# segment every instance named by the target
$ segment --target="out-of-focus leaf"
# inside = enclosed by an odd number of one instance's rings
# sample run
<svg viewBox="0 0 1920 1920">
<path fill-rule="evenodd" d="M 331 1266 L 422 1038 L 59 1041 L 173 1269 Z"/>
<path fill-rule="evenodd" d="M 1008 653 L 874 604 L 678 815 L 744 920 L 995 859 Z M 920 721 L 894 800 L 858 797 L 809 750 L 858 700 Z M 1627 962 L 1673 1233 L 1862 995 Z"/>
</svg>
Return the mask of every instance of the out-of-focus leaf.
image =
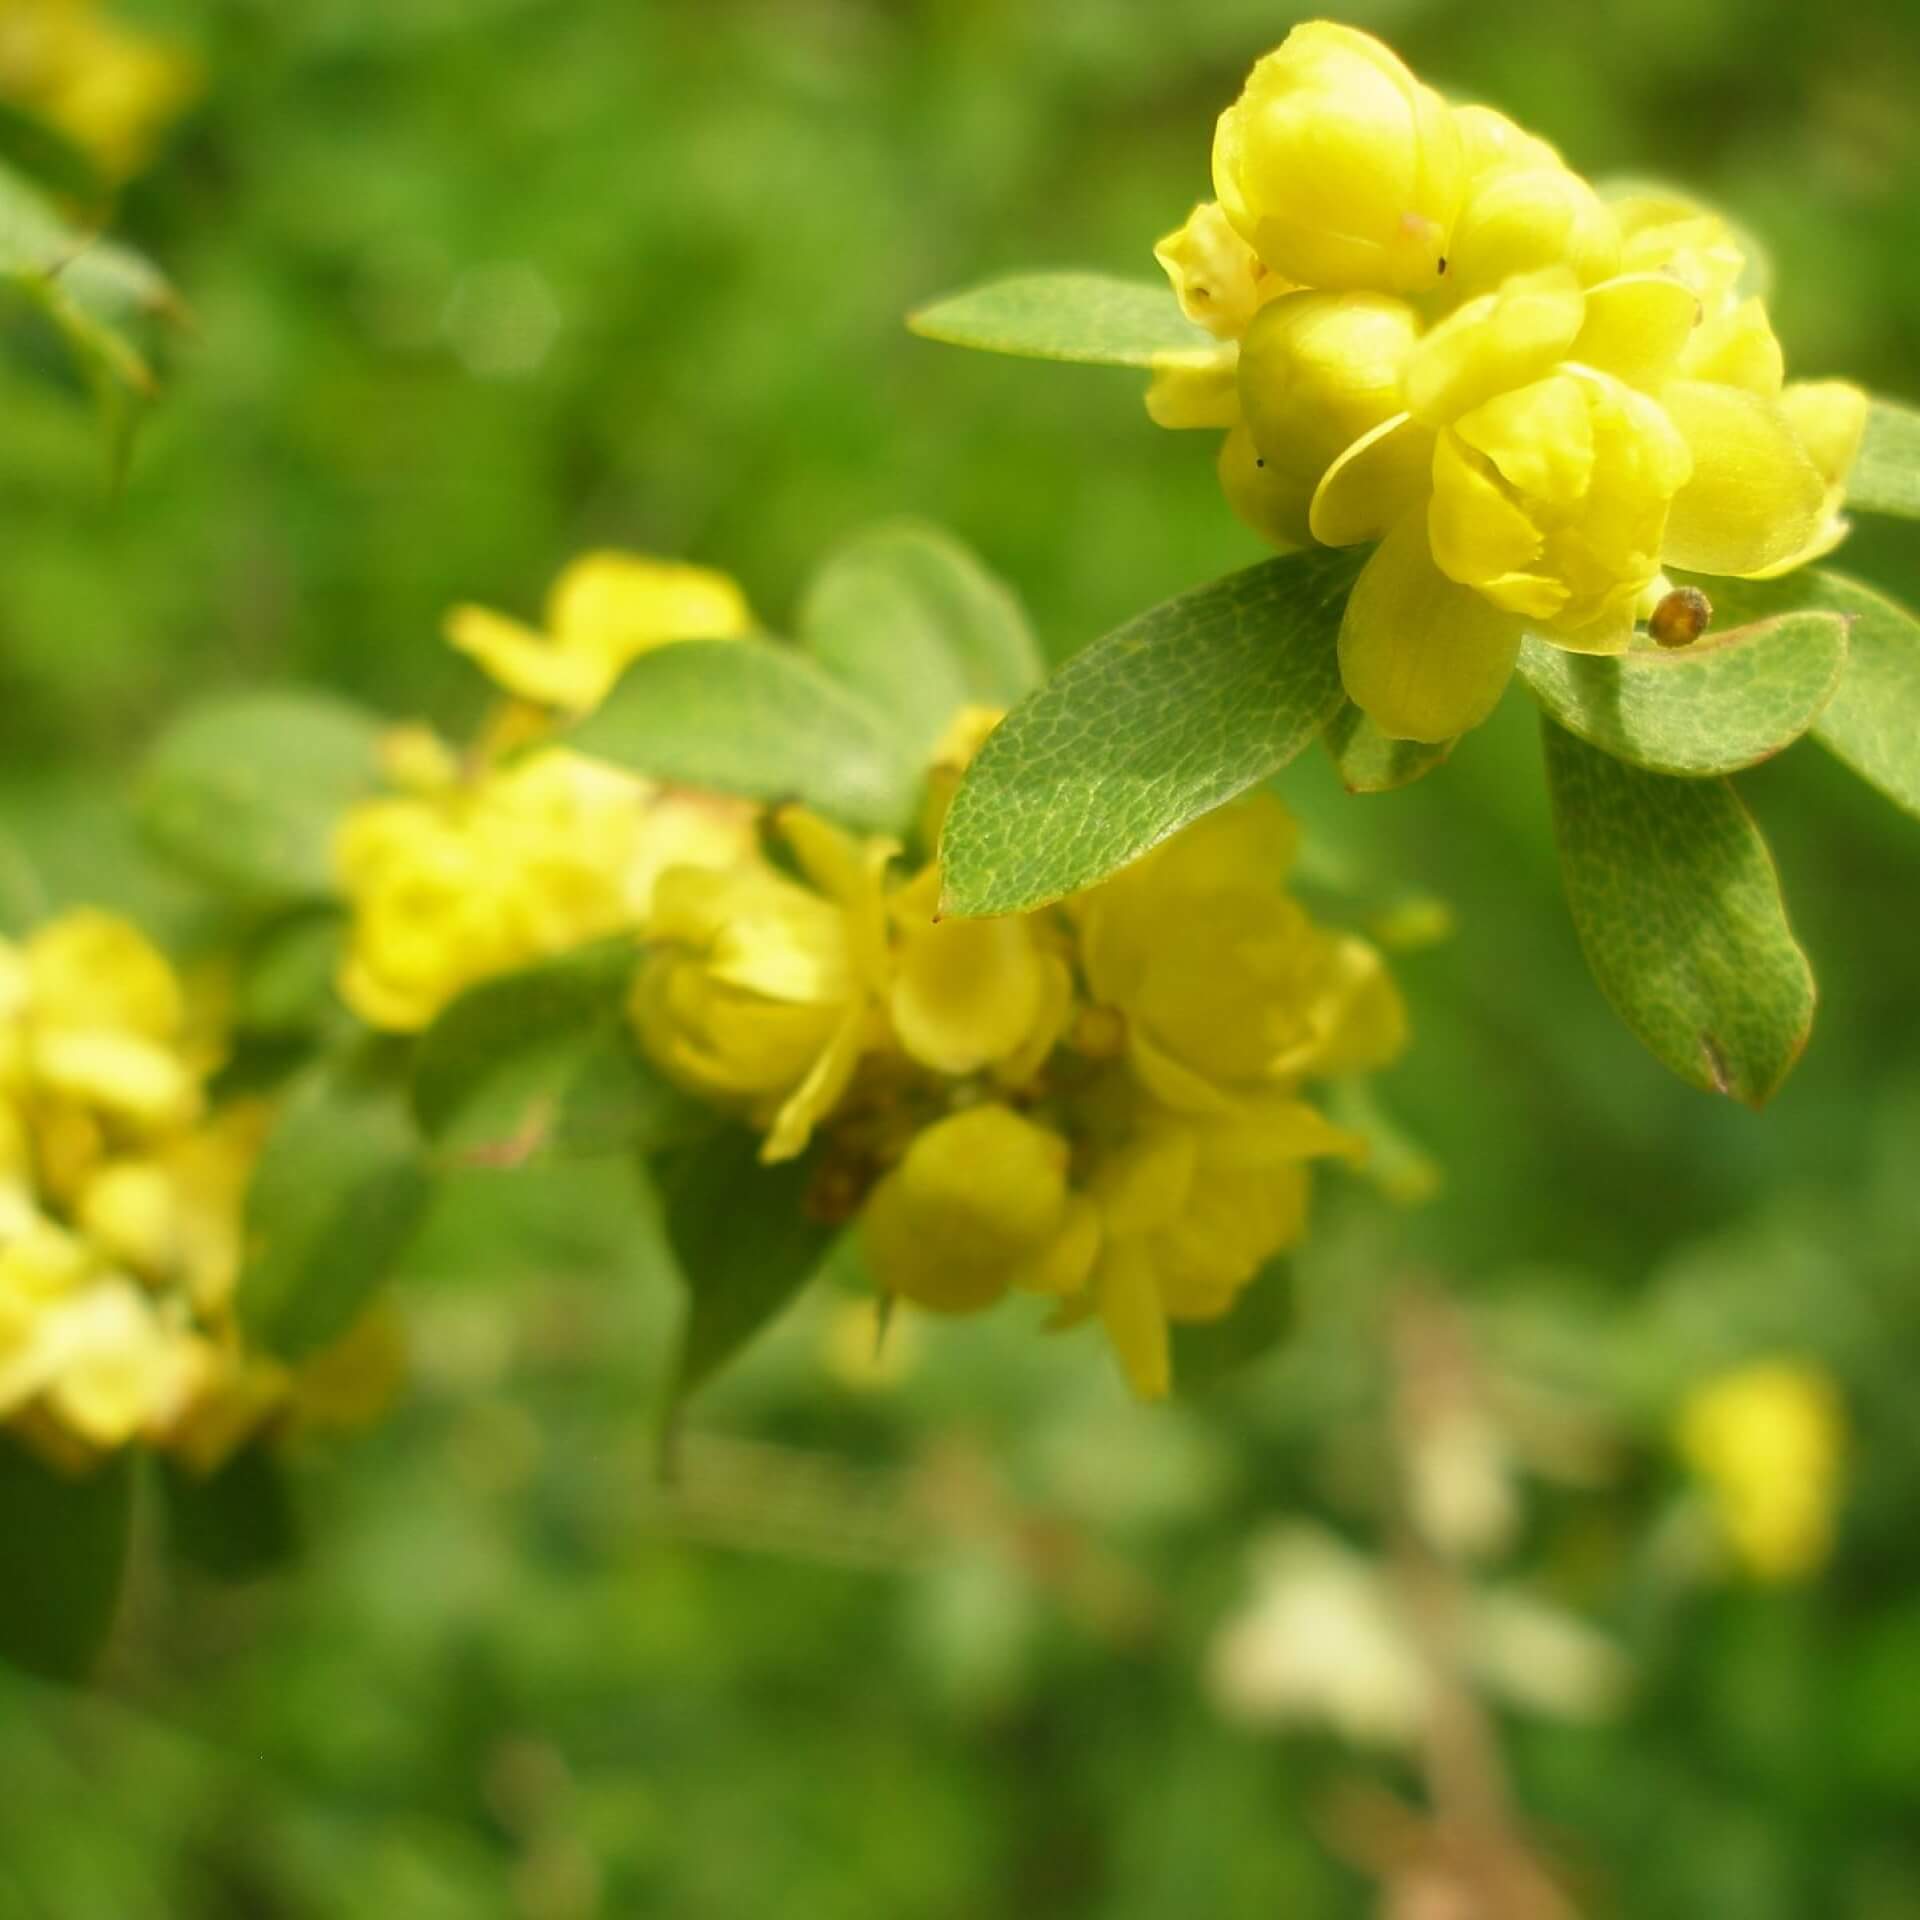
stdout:
<svg viewBox="0 0 1920 1920">
<path fill-rule="evenodd" d="M 260 1036 L 311 1033 L 338 1017 L 342 1010 L 333 988 L 346 932 L 343 914 L 328 907 L 304 907 L 276 917 L 253 933 L 238 953 L 232 1017 L 235 1027 Z"/>
<path fill-rule="evenodd" d="M 992 733 L 958 789 L 942 838 L 943 911 L 968 916 L 1025 911 L 1095 883 L 1188 823 L 1278 771 L 1307 745 L 1338 709 L 1342 699 L 1336 653 L 1338 622 L 1362 556 L 1325 550 L 1276 558 L 1156 607 L 1084 649 Z"/>
<path fill-rule="evenodd" d="M 0 1657 L 43 1678 L 69 1682 L 83 1679 L 95 1664 L 117 1614 L 133 1519 L 134 1475 L 132 1458 L 123 1450 L 81 1476 L 57 1471 L 0 1431 Z"/>
<path fill-rule="evenodd" d="M 1218 340 L 1183 315 L 1170 286 L 1086 272 L 1044 272 L 1007 277 L 936 301 L 909 316 L 908 325 L 918 335 L 944 343 L 1018 356 L 1082 363 L 1151 368 L 1160 355 L 1218 348 Z"/>
<path fill-rule="evenodd" d="M 953 538 L 933 527 L 901 521 L 858 536 L 829 557 L 809 588 L 800 619 L 800 640 L 824 667 L 890 717 L 922 760 L 964 705 L 1005 708 L 1031 690 L 1043 678 L 1043 664 L 1024 614 L 1012 593 Z"/>
<path fill-rule="evenodd" d="M 341 1335 L 389 1275 L 425 1212 L 431 1191 L 429 1171 L 404 1091 L 381 1059 L 324 1062 L 297 1085 L 279 1114 L 250 1184 L 246 1210 L 246 1256 L 236 1300 L 241 1325 L 260 1346 L 295 1360 Z"/>
<path fill-rule="evenodd" d="M 1517 671 L 1552 719 L 1593 746 L 1650 771 L 1698 778 L 1749 768 L 1785 748 L 1813 725 L 1840 687 L 1847 660 L 1847 622 L 1837 613 L 1804 610 L 1744 625 L 1720 626 L 1692 647 L 1673 651 L 1646 649 L 1609 657 L 1571 652 L 1531 636 L 1523 643 Z"/>
<path fill-rule="evenodd" d="M 1771 855 L 1741 802 L 1726 781 L 1676 778 L 1637 769 L 1587 745 L 1549 720 L 1544 722 L 1547 771 L 1566 891 L 1577 932 L 1596 981 L 1626 1023 L 1661 1061 L 1688 1083 L 1759 1108 L 1775 1093 L 1807 1043 L 1816 992 L 1809 964 L 1789 928 Z"/>
<path fill-rule="evenodd" d="M 1774 581 L 1722 581 L 1711 583 L 1716 606 L 1729 608 L 1741 619 L 1778 617 L 1811 608 L 1836 612 L 1850 622 L 1847 664 L 1838 689 L 1812 728 L 1813 738 L 1905 811 L 1920 817 L 1920 619 L 1882 593 L 1845 575 L 1810 568 Z"/>
<path fill-rule="evenodd" d="M 269 1450 L 257 1445 L 243 1449 L 211 1475 L 199 1475 L 168 1461 L 160 1471 L 170 1544 L 184 1560 L 221 1581 L 244 1582 L 279 1571 L 298 1555 L 301 1531 L 283 1466 Z"/>
<path fill-rule="evenodd" d="M 457 998 L 423 1035 L 414 1066 L 413 1101 L 422 1129 L 440 1149 L 470 1164 L 517 1168 L 539 1159 L 638 1150 L 650 1153 L 709 1127 L 710 1111 L 660 1077 L 638 1050 L 626 1014 L 627 993 L 639 954 L 633 942 L 619 939 L 483 982 Z"/>
<path fill-rule="evenodd" d="M 675 1403 L 698 1390 L 784 1309 L 821 1266 L 839 1231 L 810 1217 L 806 1203 L 812 1170 L 807 1158 L 767 1168 L 758 1161 L 759 1138 L 745 1128 L 728 1125 L 695 1146 L 664 1156 L 655 1163 L 667 1234 L 688 1291 L 688 1307 L 672 1388 Z"/>
<path fill-rule="evenodd" d="M 1176 1392 L 1184 1395 L 1203 1394 L 1273 1352 L 1292 1336 L 1297 1321 L 1295 1291 L 1290 1261 L 1283 1257 L 1269 1261 L 1238 1296 L 1230 1312 L 1216 1321 L 1173 1324 L 1171 1329 L 1172 1377 Z"/>
<path fill-rule="evenodd" d="M 1907 518 L 1920 518 L 1920 412 L 1879 398 L 1872 403 L 1864 444 L 1847 485 L 1846 501 L 1849 508 Z"/>
<path fill-rule="evenodd" d="M 334 892 L 333 837 L 343 811 L 378 789 L 381 724 L 375 716 L 331 696 L 309 691 L 230 695 L 192 709 L 162 736 L 143 769 L 138 800 L 142 829 L 157 848 L 209 884 L 253 905 L 285 905 L 329 897 Z"/>
<path fill-rule="evenodd" d="M 1357 706 L 1345 700 L 1323 730 L 1322 739 L 1348 792 L 1360 794 L 1393 790 L 1419 780 L 1445 762 L 1456 742 L 1426 743 L 1388 738 Z"/>
<path fill-rule="evenodd" d="M 91 202 L 103 199 L 108 189 L 92 159 L 64 133 L 43 118 L 9 101 L 0 100 L 0 163 L 43 188 L 78 201 Z"/>
<path fill-rule="evenodd" d="M 923 771 L 894 727 L 867 701 L 795 648 L 754 640 L 693 641 L 655 648 L 634 662 L 599 708 L 570 732 L 568 742 L 578 750 L 651 776 L 775 803 L 798 800 L 854 828 L 898 827 L 907 819 Z"/>
</svg>

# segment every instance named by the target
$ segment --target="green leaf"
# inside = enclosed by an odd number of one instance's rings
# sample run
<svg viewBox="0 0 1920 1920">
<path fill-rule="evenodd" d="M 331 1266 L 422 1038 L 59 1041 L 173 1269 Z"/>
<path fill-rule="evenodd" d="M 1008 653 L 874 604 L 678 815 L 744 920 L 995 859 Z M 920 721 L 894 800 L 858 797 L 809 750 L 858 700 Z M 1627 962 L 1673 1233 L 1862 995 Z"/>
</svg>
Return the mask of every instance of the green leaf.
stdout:
<svg viewBox="0 0 1920 1920">
<path fill-rule="evenodd" d="M 1872 403 L 1864 443 L 1846 488 L 1847 508 L 1908 518 L 1920 518 L 1920 412 L 1877 398 Z"/>
<path fill-rule="evenodd" d="M 117 1615 L 133 1520 L 134 1462 L 124 1449 L 81 1477 L 53 1470 L 4 1432 L 0 1432 L 0 1658 L 43 1678 L 66 1682 L 84 1679 L 96 1663 Z"/>
<path fill-rule="evenodd" d="M 991 734 L 957 791 L 943 834 L 944 911 L 969 917 L 1029 910 L 1099 881 L 1189 822 L 1277 772 L 1307 745 L 1341 705 L 1336 642 L 1342 608 L 1364 555 L 1320 550 L 1274 559 L 1166 602 L 1084 649 Z"/>
<path fill-rule="evenodd" d="M 758 1162 L 759 1137 L 743 1127 L 726 1126 L 696 1145 L 655 1162 L 667 1233 L 690 1296 L 671 1396 L 676 1405 L 700 1388 L 780 1314 L 822 1264 L 839 1231 L 810 1217 L 806 1206 L 812 1165 L 808 1158 L 768 1167 Z"/>
<path fill-rule="evenodd" d="M 687 1138 L 710 1124 L 709 1110 L 657 1075 L 636 1047 L 626 1015 L 627 994 L 639 955 L 635 942 L 619 939 L 483 982 L 458 997 L 422 1036 L 414 1064 L 413 1101 L 423 1132 L 441 1149 L 470 1164 L 517 1168 L 538 1159 L 657 1149 Z"/>
<path fill-rule="evenodd" d="M 1574 653 L 1531 635 L 1522 643 L 1518 672 L 1552 720 L 1590 744 L 1646 770 L 1694 778 L 1729 773 L 1757 764 L 1788 746 L 1811 726 L 1838 690 L 1847 659 L 1847 622 L 1837 614 L 1803 610 L 1745 625 L 1717 625 L 1698 644 L 1674 651 L 1651 648 L 1610 656 Z"/>
<path fill-rule="evenodd" d="M 1843 616 L 1850 622 L 1847 664 L 1838 690 L 1813 727 L 1811 737 L 1904 810 L 1920 817 L 1920 619 L 1876 590 L 1842 574 L 1809 568 L 1774 581 L 1718 581 L 1711 583 L 1716 606 L 1727 606 L 1740 618 L 1768 618 L 1819 608 Z"/>
<path fill-rule="evenodd" d="M 343 1017 L 344 1011 L 333 989 L 346 936 L 345 916 L 331 907 L 298 907 L 274 917 L 251 934 L 237 954 L 232 1013 L 234 1027 L 249 1034 L 281 1036 L 307 1035 Z"/>
<path fill-rule="evenodd" d="M 378 790 L 381 724 L 374 715 L 320 693 L 274 692 L 225 696 L 192 710 L 163 735 L 143 770 L 138 799 L 141 826 L 152 844 L 205 882 L 256 906 L 287 905 L 329 897 L 334 892 L 333 838 L 343 811 Z"/>
<path fill-rule="evenodd" d="M 1388 738 L 1357 706 L 1346 700 L 1323 729 L 1322 738 L 1348 793 L 1363 794 L 1393 790 L 1415 782 L 1442 765 L 1450 755 L 1456 742 L 1426 743 Z"/>
<path fill-rule="evenodd" d="M 246 1259 L 235 1304 L 243 1328 L 260 1346 L 296 1360 L 340 1336 L 388 1277 L 426 1210 L 432 1187 L 417 1131 L 402 1091 L 374 1058 L 323 1063 L 295 1088 L 280 1113 L 249 1186 L 246 1210 Z"/>
<path fill-rule="evenodd" d="M 569 746 L 654 777 L 741 795 L 771 804 L 798 800 L 856 829 L 891 829 L 908 818 L 922 770 L 877 709 L 795 648 L 765 642 L 692 640 L 657 648 L 636 659 L 598 710 L 569 732 Z"/>
<path fill-rule="evenodd" d="M 1806 1045 L 1816 994 L 1808 961 L 1789 930 L 1772 859 L 1757 829 L 1729 783 L 1645 773 L 1585 744 L 1550 721 L 1543 722 L 1547 771 L 1567 895 L 1577 932 L 1596 981 L 1624 1021 L 1660 1060 L 1689 1084 L 1760 1107 L 1774 1094 Z"/>
<path fill-rule="evenodd" d="M 1174 1390 L 1184 1396 L 1203 1394 L 1239 1374 L 1289 1340 L 1297 1324 L 1295 1288 L 1290 1261 L 1283 1257 L 1269 1261 L 1239 1295 L 1229 1313 L 1214 1322 L 1176 1323 L 1170 1328 Z"/>
<path fill-rule="evenodd" d="M 901 521 L 863 533 L 831 555 L 809 587 L 800 618 L 800 640 L 821 666 L 893 720 L 916 758 L 924 761 L 963 705 L 1007 708 L 1040 682 L 1045 670 L 1024 613 L 1010 591 L 957 542 L 934 527 Z"/>
<path fill-rule="evenodd" d="M 937 301 L 909 316 L 908 327 L 919 335 L 940 342 L 1011 355 L 1081 363 L 1150 368 L 1160 355 L 1215 349 L 1221 344 L 1207 331 L 1185 318 L 1169 285 L 1083 272 L 1054 272 L 1010 276 Z"/>
<path fill-rule="evenodd" d="M 301 1532 L 283 1464 L 263 1446 L 248 1446 L 210 1475 L 199 1475 L 173 1462 L 163 1462 L 160 1475 L 171 1546 L 184 1560 L 220 1581 L 243 1583 L 283 1569 L 298 1556 Z"/>
</svg>

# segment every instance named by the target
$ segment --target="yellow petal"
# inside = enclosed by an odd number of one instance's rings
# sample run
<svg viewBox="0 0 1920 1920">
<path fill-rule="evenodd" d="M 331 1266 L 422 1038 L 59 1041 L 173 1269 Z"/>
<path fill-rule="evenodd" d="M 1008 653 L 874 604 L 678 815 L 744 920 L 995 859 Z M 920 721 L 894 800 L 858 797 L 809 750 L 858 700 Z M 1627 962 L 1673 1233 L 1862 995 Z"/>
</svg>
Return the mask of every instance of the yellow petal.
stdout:
<svg viewBox="0 0 1920 1920">
<path fill-rule="evenodd" d="M 1563 358 L 1582 328 L 1585 298 L 1572 270 L 1562 267 L 1516 277 L 1497 292 L 1471 299 L 1426 334 L 1411 351 L 1405 373 L 1406 405 L 1416 419 L 1434 427 L 1445 424 L 1500 393 L 1538 380 Z"/>
<path fill-rule="evenodd" d="M 1450 739 L 1487 718 L 1504 689 L 1518 653 L 1523 622 L 1440 573 L 1430 553 L 1425 515 L 1414 515 L 1393 530 L 1365 567 L 1349 599 L 1339 640 L 1341 670 L 1348 694 L 1388 737 L 1437 742 Z"/>
<path fill-rule="evenodd" d="M 1221 447 L 1217 469 L 1224 497 L 1240 522 L 1278 550 L 1285 551 L 1308 544 L 1312 536 L 1308 528 L 1308 505 L 1312 492 L 1311 483 L 1281 472 L 1264 461 L 1244 424 L 1228 432 Z"/>
<path fill-rule="evenodd" d="M 1346 449 L 1326 472 L 1312 496 L 1308 522 L 1312 539 L 1332 547 L 1361 544 L 1378 538 L 1417 507 L 1432 485 L 1434 432 L 1403 413 L 1389 419 Z"/>
<path fill-rule="evenodd" d="M 799 1156 L 806 1148 L 816 1127 L 831 1114 L 848 1088 L 865 1047 L 867 1025 L 864 1008 L 853 1008 L 845 1015 L 802 1082 L 778 1109 L 765 1137 L 759 1158 L 769 1165 Z"/>
<path fill-rule="evenodd" d="M 1787 419 L 1828 486 L 1844 486 L 1862 446 L 1870 408 L 1867 394 L 1859 388 L 1843 381 L 1802 381 L 1786 386 L 1780 398 Z"/>
<path fill-rule="evenodd" d="M 1165 1398 L 1171 1386 L 1171 1355 L 1167 1323 L 1152 1262 L 1144 1246 L 1138 1240 L 1120 1240 L 1104 1250 L 1097 1275 L 1098 1308 L 1106 1331 L 1132 1390 L 1143 1399 Z"/>
<path fill-rule="evenodd" d="M 1570 266 L 1582 283 L 1591 284 L 1618 271 L 1622 242 L 1612 216 L 1586 181 L 1562 166 L 1499 171 L 1472 190 L 1456 228 L 1448 259 L 1448 288 L 1459 299 L 1497 290 L 1511 276 L 1559 265 Z"/>
<path fill-rule="evenodd" d="M 1679 372 L 1687 379 L 1735 386 L 1766 396 L 1778 396 L 1784 379 L 1784 358 L 1762 300 L 1753 296 L 1704 321 L 1691 337 L 1679 363 Z"/>
<path fill-rule="evenodd" d="M 1153 423 L 1170 430 L 1229 428 L 1238 424 L 1241 413 L 1238 380 L 1238 351 L 1231 342 L 1219 348 L 1162 352 L 1154 357 L 1151 381 L 1146 397 L 1146 410 Z"/>
<path fill-rule="evenodd" d="M 1027 921 L 1011 917 L 946 922 L 918 926 L 900 942 L 889 1005 L 895 1033 L 907 1055 L 936 1071 L 963 1077 L 1016 1052 L 1026 1040 L 1042 1011 L 1045 977 Z"/>
<path fill-rule="evenodd" d="M 713 570 L 604 549 L 579 556 L 564 569 L 549 593 L 546 610 L 549 629 L 564 645 L 589 641 L 621 665 L 651 645 L 679 639 L 740 637 L 752 631 L 752 616 L 740 588 L 730 578 Z"/>
<path fill-rule="evenodd" d="M 1660 557 L 1666 566 L 1707 573 L 1751 575 L 1779 565 L 1804 549 L 1822 525 L 1825 485 L 1779 402 L 1734 387 L 1676 381 L 1666 391 L 1664 406 L 1693 456 L 1693 476 L 1673 500 Z"/>
<path fill-rule="evenodd" d="M 1655 389 L 1670 376 L 1702 316 L 1700 297 L 1676 278 L 1663 274 L 1642 273 L 1615 277 L 1587 290 L 1584 323 L 1570 350 L 1569 358 L 1647 390 Z"/>
<path fill-rule="evenodd" d="M 603 699 L 616 674 L 611 661 L 589 652 L 563 649 L 531 628 L 484 608 L 465 604 L 454 609 L 447 618 L 445 633 L 450 645 L 474 661 L 496 684 L 524 699 L 574 712 L 588 711 Z"/>
</svg>

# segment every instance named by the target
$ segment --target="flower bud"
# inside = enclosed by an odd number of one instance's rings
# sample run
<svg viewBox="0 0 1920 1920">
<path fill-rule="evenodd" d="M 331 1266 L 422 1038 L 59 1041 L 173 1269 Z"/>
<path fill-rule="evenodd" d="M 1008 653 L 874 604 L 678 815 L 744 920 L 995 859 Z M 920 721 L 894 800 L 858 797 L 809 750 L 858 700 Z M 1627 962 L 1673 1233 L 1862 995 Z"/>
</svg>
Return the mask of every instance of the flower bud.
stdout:
<svg viewBox="0 0 1920 1920">
<path fill-rule="evenodd" d="M 1257 451 L 1292 510 L 1277 514 L 1288 539 L 1300 545 L 1310 541 L 1306 510 L 1323 473 L 1347 448 L 1401 410 L 1402 375 L 1420 333 L 1420 322 L 1407 303 L 1389 296 L 1360 292 L 1299 292 L 1275 300 L 1260 312 L 1241 347 L 1240 405 Z"/>
<path fill-rule="evenodd" d="M 1288 289 L 1288 283 L 1276 277 L 1231 224 L 1216 201 L 1197 204 L 1184 226 L 1163 238 L 1155 247 L 1155 257 L 1167 274 L 1185 317 L 1225 340 L 1239 339 L 1264 301 Z"/>
<path fill-rule="evenodd" d="M 1448 288 L 1457 299 L 1496 289 L 1512 275 L 1563 265 L 1571 267 L 1582 285 L 1592 285 L 1618 272 L 1622 249 L 1617 224 L 1592 187 L 1565 167 L 1499 171 L 1471 190 L 1456 228 L 1449 261 Z"/>
<path fill-rule="evenodd" d="M 1281 47 L 1257 62 L 1238 101 L 1219 117 L 1213 155 L 1215 193 L 1226 216 L 1272 271 L 1304 286 L 1411 293 L 1440 285 L 1464 186 L 1461 138 L 1449 109 L 1385 46 L 1365 33 L 1324 21 L 1296 27 Z"/>
</svg>

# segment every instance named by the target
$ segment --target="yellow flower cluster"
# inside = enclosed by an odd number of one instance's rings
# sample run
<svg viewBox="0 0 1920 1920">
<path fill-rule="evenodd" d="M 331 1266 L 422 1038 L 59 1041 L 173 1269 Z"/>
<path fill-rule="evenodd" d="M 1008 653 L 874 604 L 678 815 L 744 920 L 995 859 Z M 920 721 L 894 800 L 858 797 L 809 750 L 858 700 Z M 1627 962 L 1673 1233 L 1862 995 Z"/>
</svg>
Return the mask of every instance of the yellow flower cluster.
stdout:
<svg viewBox="0 0 1920 1920">
<path fill-rule="evenodd" d="M 1824 1370 L 1788 1359 L 1752 1363 L 1707 1380 L 1686 1398 L 1677 1424 L 1680 1453 L 1709 1491 L 1720 1528 L 1738 1564 L 1759 1580 L 1788 1581 L 1818 1572 L 1830 1553 L 1845 1444 L 1845 1420 L 1837 1389 Z"/>
<path fill-rule="evenodd" d="M 132 176 L 145 164 L 161 132 L 193 99 L 199 87 L 198 67 L 186 53 L 107 18 L 90 0 L 7 0 L 0 7 L 0 97 L 40 114 L 86 152 L 106 178 L 117 180 Z"/>
<path fill-rule="evenodd" d="M 241 1348 L 230 1311 L 240 1266 L 243 1192 L 264 1131 L 264 1111 L 251 1104 L 208 1113 L 204 1079 L 211 1062 L 196 1044 L 180 982 L 165 958 L 128 922 L 84 908 L 54 919 L 20 943 L 0 942 L 0 1421 L 59 1462 L 80 1465 L 109 1450 L 140 1440 L 208 1472 L 271 1420 L 311 1408 L 290 1371 Z M 391 1378 L 397 1359 L 381 1327 L 369 1322 L 318 1364 L 315 1379 L 352 1381 L 351 1399 Z"/>
<path fill-rule="evenodd" d="M 1297 832 L 1278 800 L 1263 795 L 1220 809 L 1106 884 L 1033 915 L 956 922 L 937 919 L 935 869 L 894 874 L 897 844 L 854 838 L 791 808 L 775 821 L 782 862 L 758 852 L 726 870 L 665 873 L 632 1006 L 643 1046 L 670 1077 L 764 1129 L 763 1159 L 785 1160 L 817 1142 L 816 1204 L 843 1218 L 859 1211 L 865 1250 L 881 1289 L 940 1312 L 970 1313 L 1021 1289 L 1053 1300 L 1055 1327 L 1100 1319 L 1136 1392 L 1164 1396 L 1171 1380 L 1169 1323 L 1220 1318 L 1263 1264 L 1304 1232 L 1310 1160 L 1364 1150 L 1300 1097 L 1303 1080 L 1383 1065 L 1404 1043 L 1403 1007 L 1377 955 L 1361 941 L 1319 930 L 1283 888 Z M 980 715 L 958 725 L 949 767 L 981 736 Z"/>
<path fill-rule="evenodd" d="M 483 979 L 610 934 L 647 927 L 657 878 L 667 866 L 728 865 L 752 839 L 751 812 L 722 799 L 673 792 L 544 742 L 548 712 L 583 713 L 597 705 L 627 663 L 652 646 L 680 639 L 738 637 L 751 626 L 745 602 L 732 582 L 715 573 L 618 554 L 593 552 L 568 566 L 550 594 L 544 634 L 481 608 L 461 607 L 449 619 L 448 638 L 518 700 L 466 761 L 421 729 L 402 729 L 389 740 L 389 774 L 396 791 L 349 811 L 336 838 L 336 862 L 354 922 L 339 984 L 348 1005 L 372 1026 L 389 1031 L 419 1031 L 464 989 Z"/>
<path fill-rule="evenodd" d="M 1368 34 L 1313 21 L 1261 60 L 1218 125 L 1212 162 L 1216 196 L 1156 250 L 1187 315 L 1219 337 L 1218 349 L 1165 357 L 1148 402 L 1164 426 L 1227 428 L 1219 470 L 1229 503 L 1275 546 L 1379 544 L 1353 591 L 1339 643 L 1348 694 L 1388 736 L 1440 742 L 1480 722 L 1498 700 L 1527 632 L 1577 652 L 1621 652 L 1669 588 L 1661 569 L 1767 578 L 1826 553 L 1844 536 L 1843 490 L 1865 428 L 1866 396 L 1842 382 L 1785 383 L 1782 353 L 1736 237 L 1718 216 L 1667 193 L 1634 192 L 1605 201 L 1547 145 L 1484 106 L 1450 107 Z"/>
</svg>

